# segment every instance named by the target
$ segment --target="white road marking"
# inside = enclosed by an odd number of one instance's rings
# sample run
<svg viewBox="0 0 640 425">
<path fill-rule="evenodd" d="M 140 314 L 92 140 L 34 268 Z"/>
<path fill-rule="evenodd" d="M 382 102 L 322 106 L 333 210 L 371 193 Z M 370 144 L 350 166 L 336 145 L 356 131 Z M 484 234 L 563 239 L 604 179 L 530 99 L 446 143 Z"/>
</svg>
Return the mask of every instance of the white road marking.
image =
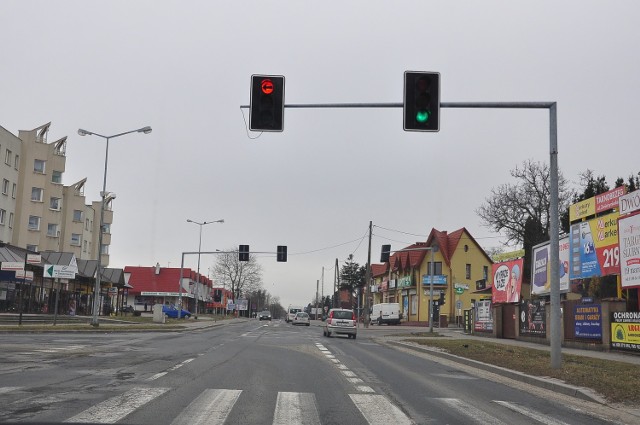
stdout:
<svg viewBox="0 0 640 425">
<path fill-rule="evenodd" d="M 450 408 L 460 414 L 465 416 L 468 420 L 468 423 L 500 425 L 506 425 L 505 423 L 481 410 L 473 406 L 458 399 L 450 398 L 440 398 L 439 400 L 446 404 Z"/>
<path fill-rule="evenodd" d="M 368 393 L 373 393 L 376 391 L 371 388 L 371 387 L 364 385 L 360 386 L 356 386 L 356 388 L 359 390 L 357 391 Z"/>
<path fill-rule="evenodd" d="M 350 378 L 347 378 L 348 381 L 354 384 L 360 384 L 364 382 L 359 378 L 355 377 L 354 377 Z"/>
<path fill-rule="evenodd" d="M 409 418 L 396 406 L 391 403 L 383 395 L 367 394 L 350 394 L 349 396 L 370 425 L 386 425 L 390 424 L 399 425 L 412 425 L 415 423 Z"/>
<path fill-rule="evenodd" d="M 152 381 L 157 379 L 167 374 L 169 372 L 162 372 L 154 375 L 147 379 L 148 381 Z"/>
<path fill-rule="evenodd" d="M 320 425 L 321 423 L 318 412 L 314 393 L 309 393 L 279 392 L 277 399 L 273 422 L 274 425 Z"/>
<path fill-rule="evenodd" d="M 170 388 L 132 388 L 132 389 L 118 396 L 113 397 L 102 402 L 66 420 L 65 422 L 79 422 L 84 423 L 107 424 L 114 423 L 122 419 L 138 408 L 166 392 Z"/>
<path fill-rule="evenodd" d="M 0 387 L 0 394 L 4 394 L 9 393 L 14 391 L 18 391 L 22 389 L 22 387 Z"/>
<path fill-rule="evenodd" d="M 173 420 L 172 425 L 180 425 L 184 424 L 195 425 L 222 425 L 226 420 L 242 391 L 240 390 L 214 389 L 207 389 L 191 403 Z"/>
<path fill-rule="evenodd" d="M 350 377 L 356 377 L 356 374 L 353 372 L 349 370 L 342 370 L 342 372 L 345 376 Z"/>
<path fill-rule="evenodd" d="M 343 370 L 347 370 L 349 368 L 346 365 L 342 364 L 338 364 L 335 366 L 339 369 Z"/>
<path fill-rule="evenodd" d="M 567 423 L 541 414 L 528 408 L 522 406 L 511 402 L 494 400 L 493 402 L 530 418 L 536 420 L 536 421 L 546 425 L 567 425 Z"/>
</svg>

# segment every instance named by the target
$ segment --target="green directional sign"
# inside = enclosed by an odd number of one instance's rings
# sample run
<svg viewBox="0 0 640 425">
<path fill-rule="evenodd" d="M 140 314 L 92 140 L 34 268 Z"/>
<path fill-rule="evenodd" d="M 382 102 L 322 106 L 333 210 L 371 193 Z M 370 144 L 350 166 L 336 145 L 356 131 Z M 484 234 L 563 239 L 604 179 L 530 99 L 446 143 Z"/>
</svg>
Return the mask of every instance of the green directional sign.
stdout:
<svg viewBox="0 0 640 425">
<path fill-rule="evenodd" d="M 455 287 L 454 289 L 456 294 L 459 295 L 463 294 L 464 292 L 464 288 L 462 287 Z"/>
<path fill-rule="evenodd" d="M 52 265 L 48 266 L 50 267 L 45 268 L 45 277 L 48 277 L 53 278 L 54 272 L 54 266 Z"/>
</svg>

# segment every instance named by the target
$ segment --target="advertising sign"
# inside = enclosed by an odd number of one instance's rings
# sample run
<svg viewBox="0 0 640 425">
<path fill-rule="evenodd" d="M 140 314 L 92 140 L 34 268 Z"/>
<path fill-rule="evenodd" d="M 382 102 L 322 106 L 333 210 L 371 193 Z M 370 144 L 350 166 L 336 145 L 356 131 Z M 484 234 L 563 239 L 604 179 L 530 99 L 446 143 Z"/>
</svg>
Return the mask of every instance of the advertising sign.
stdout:
<svg viewBox="0 0 640 425">
<path fill-rule="evenodd" d="M 246 299 L 240 299 L 236 300 L 236 309 L 240 311 L 244 311 L 248 310 L 248 300 Z"/>
<path fill-rule="evenodd" d="M 571 222 L 609 210 L 619 207 L 619 198 L 626 193 L 626 186 L 621 186 L 608 191 L 591 198 L 584 200 L 570 206 L 569 208 L 570 222 Z"/>
<path fill-rule="evenodd" d="M 550 286 L 551 282 L 550 275 L 550 243 L 546 242 L 533 247 L 532 278 L 531 292 L 535 295 L 548 295 L 550 292 Z M 569 292 L 569 252 L 570 250 L 569 237 L 564 237 L 559 240 L 559 261 L 558 268 L 560 280 L 560 292 Z"/>
<path fill-rule="evenodd" d="M 433 284 L 436 285 L 446 285 L 447 283 L 447 276 L 445 275 L 433 275 Z M 431 275 L 427 274 L 423 275 L 423 285 L 429 285 L 431 282 Z"/>
<path fill-rule="evenodd" d="M 571 225 L 570 235 L 571 239 L 570 274 L 570 279 L 578 279 L 616 274 L 620 273 L 619 249 L 618 240 L 618 213 L 614 212 L 607 215 Z"/>
<path fill-rule="evenodd" d="M 613 349 L 629 350 L 637 352 L 640 352 L 640 312 L 614 312 L 610 315 L 612 316 L 611 325 L 611 345 Z"/>
<path fill-rule="evenodd" d="M 619 245 L 620 263 L 621 285 L 623 289 L 636 287 L 640 287 L 640 213 L 619 219 Z"/>
<path fill-rule="evenodd" d="M 492 265 L 493 282 L 492 291 L 492 299 L 494 303 L 506 303 L 519 302 L 522 282 L 523 260 L 521 257 L 520 259 L 503 262 Z"/>
<path fill-rule="evenodd" d="M 602 339 L 602 321 L 601 304 L 578 304 L 574 306 L 575 336 L 576 338 L 587 339 Z"/>
<path fill-rule="evenodd" d="M 640 210 L 640 190 L 636 190 L 619 198 L 619 207 L 618 205 L 620 216 L 625 215 Z"/>
<path fill-rule="evenodd" d="M 43 271 L 43 278 L 53 278 L 74 279 L 78 270 L 73 268 L 70 266 L 45 264 Z"/>
<path fill-rule="evenodd" d="M 484 332 L 493 332 L 493 317 L 491 305 L 491 300 L 481 300 L 475 302 L 474 307 L 474 312 L 473 316 L 474 320 L 474 330 Z"/>
<path fill-rule="evenodd" d="M 521 335 L 546 337 L 546 315 L 545 300 L 523 300 L 520 306 L 520 326 L 519 330 Z"/>
<path fill-rule="evenodd" d="M 22 262 L 2 262 L 0 266 L 0 269 L 4 271 L 11 271 L 24 270 L 24 263 Z"/>
</svg>

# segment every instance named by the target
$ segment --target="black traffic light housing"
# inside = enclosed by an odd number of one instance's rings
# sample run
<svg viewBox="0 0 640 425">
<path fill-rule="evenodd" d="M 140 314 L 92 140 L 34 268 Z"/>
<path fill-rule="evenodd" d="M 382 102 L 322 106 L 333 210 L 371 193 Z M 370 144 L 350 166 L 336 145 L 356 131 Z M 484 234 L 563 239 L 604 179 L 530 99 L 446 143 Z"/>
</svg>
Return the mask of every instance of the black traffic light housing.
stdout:
<svg viewBox="0 0 640 425">
<path fill-rule="evenodd" d="M 444 305 L 445 303 L 445 291 L 440 291 L 440 298 L 438 304 L 440 305 Z"/>
<path fill-rule="evenodd" d="M 285 81 L 284 76 L 272 75 L 251 75 L 251 82 L 250 107 L 249 128 L 253 131 L 264 131 L 279 132 L 283 131 L 284 117 L 284 95 Z"/>
<path fill-rule="evenodd" d="M 249 261 L 249 245 L 239 245 L 239 261 Z"/>
<path fill-rule="evenodd" d="M 391 247 L 390 243 L 389 245 L 383 245 L 382 244 L 380 261 L 384 263 L 388 262 L 389 260 L 391 248 Z"/>
<path fill-rule="evenodd" d="M 439 131 L 440 99 L 440 74 L 436 72 L 427 72 L 405 71 L 404 76 L 403 119 L 404 131 Z"/>
<path fill-rule="evenodd" d="M 280 262 L 287 262 L 287 246 L 277 246 L 277 261 Z"/>
</svg>

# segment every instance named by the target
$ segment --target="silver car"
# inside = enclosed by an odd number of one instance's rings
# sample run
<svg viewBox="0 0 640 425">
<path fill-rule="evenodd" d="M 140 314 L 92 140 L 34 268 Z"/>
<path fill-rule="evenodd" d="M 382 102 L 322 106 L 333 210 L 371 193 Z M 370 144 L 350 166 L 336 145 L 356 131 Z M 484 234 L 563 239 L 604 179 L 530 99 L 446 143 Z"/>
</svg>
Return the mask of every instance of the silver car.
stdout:
<svg viewBox="0 0 640 425">
<path fill-rule="evenodd" d="M 297 312 L 292 321 L 293 326 L 294 325 L 301 325 L 310 326 L 310 319 L 308 314 L 304 312 Z"/>
<path fill-rule="evenodd" d="M 357 321 L 356 316 L 353 310 L 336 308 L 329 310 L 327 318 L 323 325 L 323 335 L 329 337 L 334 333 L 337 334 L 345 334 L 350 338 L 356 338 L 357 334 Z"/>
</svg>

